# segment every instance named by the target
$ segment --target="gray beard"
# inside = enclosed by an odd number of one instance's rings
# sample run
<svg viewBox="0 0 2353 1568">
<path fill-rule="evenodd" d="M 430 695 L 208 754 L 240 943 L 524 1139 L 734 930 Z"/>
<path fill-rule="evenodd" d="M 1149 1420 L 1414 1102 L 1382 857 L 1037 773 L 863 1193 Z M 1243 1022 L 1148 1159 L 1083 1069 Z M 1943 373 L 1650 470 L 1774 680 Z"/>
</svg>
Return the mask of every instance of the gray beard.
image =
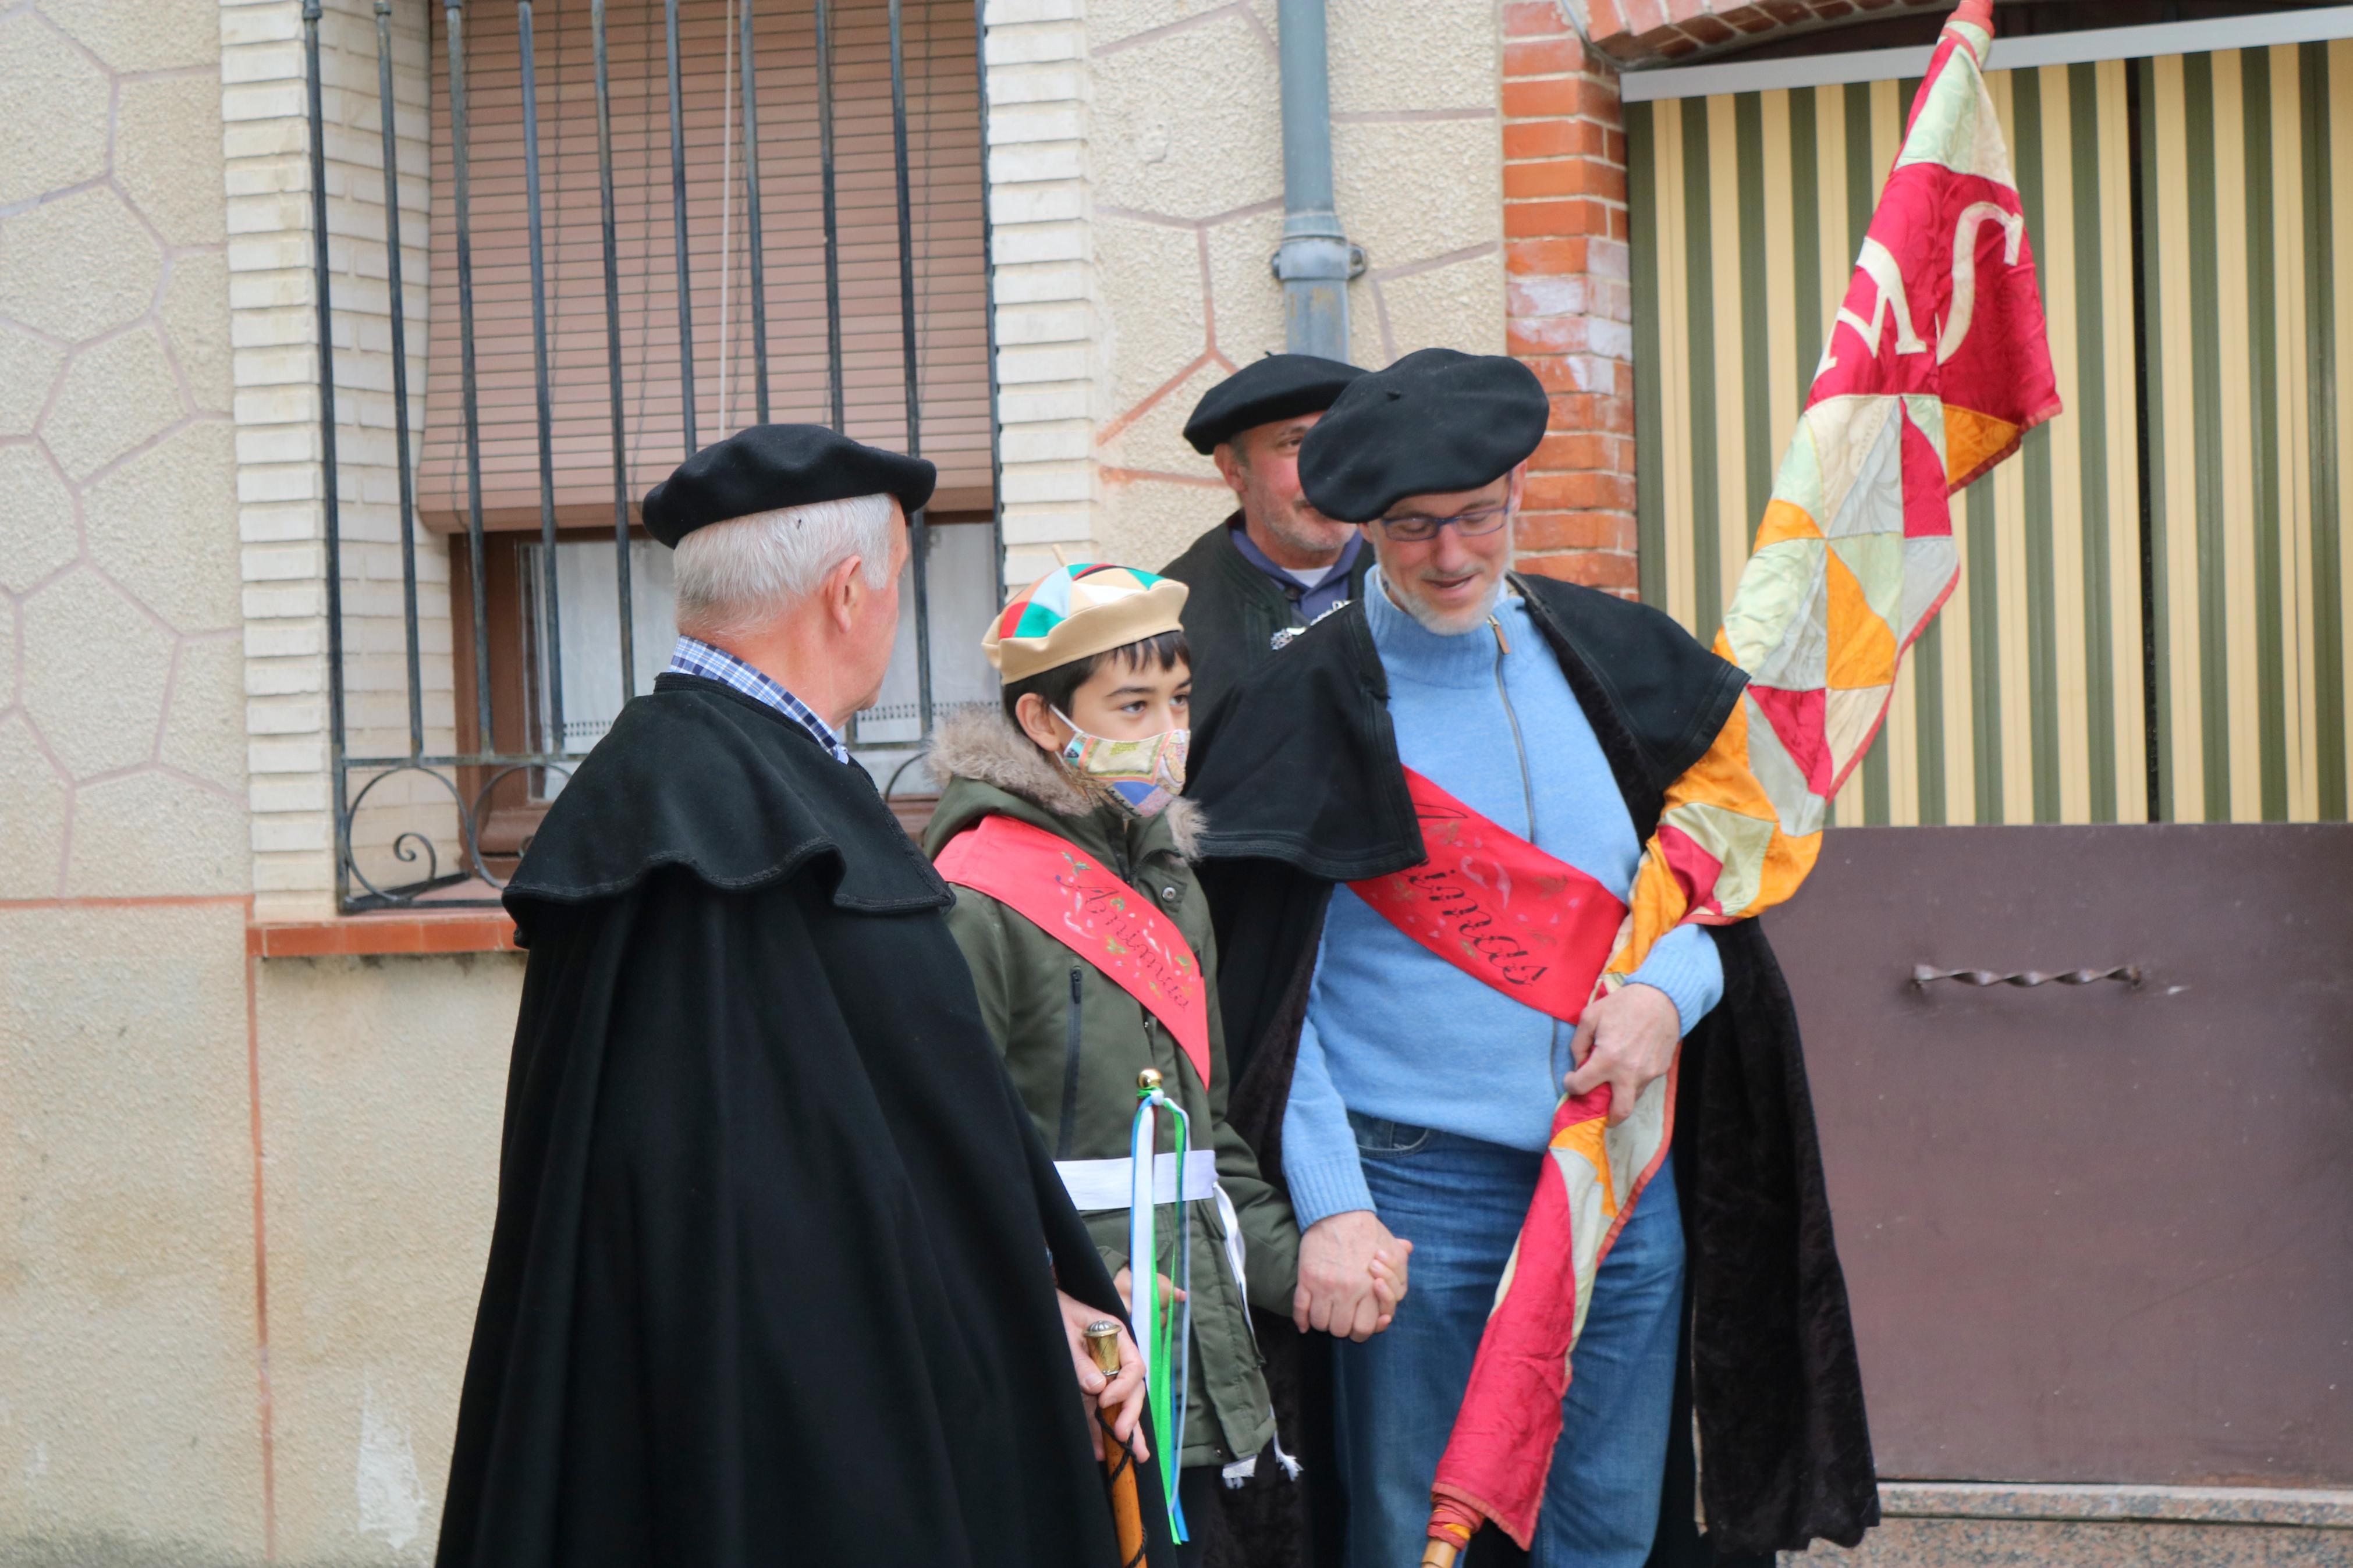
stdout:
<svg viewBox="0 0 2353 1568">
<path fill-rule="evenodd" d="M 1347 535 L 1343 533 L 1337 544 L 1327 544 L 1312 536 L 1312 525 L 1301 523 L 1292 514 L 1278 516 L 1263 516 L 1256 520 L 1275 541 L 1288 550 L 1304 557 L 1322 555 L 1326 558 L 1324 564 L 1337 558 L 1346 546 Z"/>
<path fill-rule="evenodd" d="M 1443 614 L 1434 611 L 1418 598 L 1399 592 L 1397 584 L 1385 578 L 1383 585 L 1391 601 L 1425 629 L 1437 636 L 1449 637 L 1466 635 L 1483 626 L 1493 615 L 1503 586 L 1503 578 L 1500 574 L 1491 584 L 1486 594 L 1475 608 Z"/>
</svg>

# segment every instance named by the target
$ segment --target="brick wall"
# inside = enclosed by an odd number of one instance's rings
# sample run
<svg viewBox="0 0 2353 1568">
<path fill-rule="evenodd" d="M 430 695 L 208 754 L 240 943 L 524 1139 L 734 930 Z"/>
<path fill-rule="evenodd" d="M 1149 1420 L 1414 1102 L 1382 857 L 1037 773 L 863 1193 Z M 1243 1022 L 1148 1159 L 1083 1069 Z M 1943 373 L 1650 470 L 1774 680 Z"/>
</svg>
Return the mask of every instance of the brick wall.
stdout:
<svg viewBox="0 0 2353 1568">
<path fill-rule="evenodd" d="M 1636 588 L 1630 303 L 1626 195 L 1626 138 L 1614 70 L 1590 54 L 1556 0 L 1511 0 L 1505 5 L 1503 98 L 1508 342 L 1510 352 L 1535 371 L 1552 395 L 1551 430 L 1531 463 L 1520 542 L 1523 568 L 1628 594 Z"/>
</svg>

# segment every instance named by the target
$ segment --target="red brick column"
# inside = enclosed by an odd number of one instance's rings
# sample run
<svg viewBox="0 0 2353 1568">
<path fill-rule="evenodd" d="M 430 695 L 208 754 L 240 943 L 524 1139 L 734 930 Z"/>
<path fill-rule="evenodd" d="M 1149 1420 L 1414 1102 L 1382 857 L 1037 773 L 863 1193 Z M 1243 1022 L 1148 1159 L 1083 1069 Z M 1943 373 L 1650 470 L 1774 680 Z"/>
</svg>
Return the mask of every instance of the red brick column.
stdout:
<svg viewBox="0 0 2353 1568">
<path fill-rule="evenodd" d="M 1552 395 L 1551 429 L 1531 464 L 1519 544 L 1522 568 L 1632 595 L 1636 587 L 1635 473 L 1625 132 L 1615 73 L 1585 47 L 1556 0 L 1511 0 L 1505 5 L 1503 110 L 1508 350 L 1535 371 Z"/>
</svg>

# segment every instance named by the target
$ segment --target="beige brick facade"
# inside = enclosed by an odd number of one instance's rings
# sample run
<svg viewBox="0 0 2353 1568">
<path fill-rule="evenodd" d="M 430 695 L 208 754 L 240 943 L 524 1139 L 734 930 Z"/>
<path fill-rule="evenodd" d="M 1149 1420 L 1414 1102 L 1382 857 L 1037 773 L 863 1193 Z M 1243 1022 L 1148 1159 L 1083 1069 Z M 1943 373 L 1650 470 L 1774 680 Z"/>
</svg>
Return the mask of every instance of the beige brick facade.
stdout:
<svg viewBox="0 0 2353 1568">
<path fill-rule="evenodd" d="M 324 510 L 305 79 L 299 0 L 221 0 L 221 67 L 230 309 L 235 353 L 238 539 L 241 542 L 253 889 L 265 919 L 331 915 L 334 885 L 325 623 Z M 321 26 L 344 609 L 349 747 L 355 754 L 399 754 L 406 742 L 385 218 L 377 95 L 375 23 L 371 0 L 329 0 Z M 402 0 L 392 14 L 411 431 L 422 430 L 429 285 L 426 0 Z M 429 750 L 454 745 L 446 554 L 428 534 L 416 552 Z M 380 789 L 353 829 L 363 847 L 381 846 L 411 819 L 403 800 L 434 812 L 434 786 L 417 779 Z"/>
</svg>

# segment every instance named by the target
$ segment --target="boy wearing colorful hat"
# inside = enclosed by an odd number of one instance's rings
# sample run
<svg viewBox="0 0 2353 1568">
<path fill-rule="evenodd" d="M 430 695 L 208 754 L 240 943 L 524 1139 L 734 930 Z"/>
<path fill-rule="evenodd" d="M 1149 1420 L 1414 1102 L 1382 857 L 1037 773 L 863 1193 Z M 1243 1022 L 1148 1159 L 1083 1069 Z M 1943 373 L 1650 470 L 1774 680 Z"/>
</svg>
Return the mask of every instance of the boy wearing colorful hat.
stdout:
<svg viewBox="0 0 2353 1568">
<path fill-rule="evenodd" d="M 1179 1561 L 1198 1561 L 1220 1480 L 1237 1488 L 1258 1470 L 1263 1450 L 1281 1452 L 1247 1303 L 1282 1319 L 1293 1316 L 1298 1231 L 1288 1204 L 1261 1175 L 1255 1154 L 1225 1118 L 1230 1082 L 1217 1000 L 1213 930 L 1189 861 L 1199 829 L 1197 809 L 1183 797 L 1191 658 L 1180 621 L 1186 585 L 1120 565 L 1078 563 L 1047 574 L 991 622 L 982 646 L 1004 682 L 1001 710 L 961 714 L 944 727 L 929 759 L 945 786 L 924 844 L 956 892 L 949 926 L 968 962 L 989 1032 L 1124 1298 L 1132 1296 L 1130 1149 L 1141 1074 L 1150 1069 L 1189 1125 L 1189 1157 L 1174 1161 L 1172 1115 L 1159 1112 L 1159 1257 L 1160 1297 L 1175 1306 L 1181 1487 L 1191 1538 Z M 1402 1292 L 1403 1258 L 1379 1266 L 1385 1300 Z"/>
</svg>

